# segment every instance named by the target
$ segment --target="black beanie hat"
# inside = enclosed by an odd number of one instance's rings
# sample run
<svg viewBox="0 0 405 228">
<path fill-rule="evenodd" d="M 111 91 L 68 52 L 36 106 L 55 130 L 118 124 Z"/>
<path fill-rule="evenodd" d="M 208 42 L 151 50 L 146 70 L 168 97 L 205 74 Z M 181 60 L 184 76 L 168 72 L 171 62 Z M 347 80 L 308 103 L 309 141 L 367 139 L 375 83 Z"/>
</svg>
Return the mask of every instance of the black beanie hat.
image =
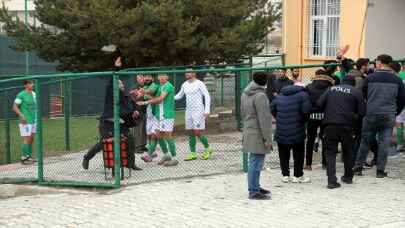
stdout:
<svg viewBox="0 0 405 228">
<path fill-rule="evenodd" d="M 261 86 L 265 86 L 267 83 L 267 74 L 263 72 L 258 72 L 254 73 L 253 77 L 253 81 L 257 84 Z"/>
</svg>

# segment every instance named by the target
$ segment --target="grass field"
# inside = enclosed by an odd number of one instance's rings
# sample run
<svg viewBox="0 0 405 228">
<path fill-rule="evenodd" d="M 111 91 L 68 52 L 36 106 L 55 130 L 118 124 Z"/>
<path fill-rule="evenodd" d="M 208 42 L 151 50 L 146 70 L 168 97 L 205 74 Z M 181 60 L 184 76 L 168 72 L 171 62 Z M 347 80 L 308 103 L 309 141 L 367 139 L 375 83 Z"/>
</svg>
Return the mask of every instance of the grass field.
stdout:
<svg viewBox="0 0 405 228">
<path fill-rule="evenodd" d="M 97 131 L 98 122 L 96 117 L 80 117 L 71 119 L 71 152 L 77 152 L 88 148 L 95 143 L 98 135 L 98 129 Z M 44 149 L 46 157 L 61 155 L 68 153 L 64 150 L 65 146 L 65 135 L 64 120 L 62 117 L 61 119 L 43 120 L 43 129 Z M 11 143 L 11 154 L 13 162 L 19 161 L 21 138 L 19 135 L 19 131 L 17 126 L 18 122 L 13 120 L 10 127 Z M 4 122 L 0 122 L 0 164 L 5 164 L 5 131 Z M 176 114 L 176 125 L 180 125 L 184 124 L 184 111 L 178 111 Z"/>
</svg>

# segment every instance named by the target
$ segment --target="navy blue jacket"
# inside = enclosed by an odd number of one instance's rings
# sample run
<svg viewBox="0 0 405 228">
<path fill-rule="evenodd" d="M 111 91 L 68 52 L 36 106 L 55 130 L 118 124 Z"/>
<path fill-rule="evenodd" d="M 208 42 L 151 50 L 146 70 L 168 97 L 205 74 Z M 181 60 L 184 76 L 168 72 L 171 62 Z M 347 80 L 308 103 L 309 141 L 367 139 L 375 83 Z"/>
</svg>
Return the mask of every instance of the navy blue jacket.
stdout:
<svg viewBox="0 0 405 228">
<path fill-rule="evenodd" d="M 401 79 L 389 70 L 377 70 L 376 72 L 366 77 L 364 81 L 363 92 L 367 102 L 367 115 L 379 115 L 383 114 L 394 115 L 400 113 L 404 107 L 405 103 L 405 90 L 404 85 Z"/>
<path fill-rule="evenodd" d="M 279 94 L 273 101 L 271 105 L 271 110 L 273 115 L 276 119 L 276 132 L 275 139 L 278 143 L 290 145 L 292 144 L 304 142 L 306 137 L 305 130 L 305 123 L 308 117 L 312 107 L 310 98 L 304 87 L 293 85 L 282 88 L 280 96 Z"/>
</svg>

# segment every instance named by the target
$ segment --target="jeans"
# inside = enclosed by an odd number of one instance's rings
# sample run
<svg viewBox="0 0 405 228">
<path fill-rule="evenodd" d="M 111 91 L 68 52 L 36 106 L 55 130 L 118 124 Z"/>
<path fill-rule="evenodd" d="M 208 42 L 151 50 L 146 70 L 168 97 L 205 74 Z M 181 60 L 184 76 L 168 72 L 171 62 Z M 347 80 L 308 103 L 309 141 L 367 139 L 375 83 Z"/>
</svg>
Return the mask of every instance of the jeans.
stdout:
<svg viewBox="0 0 405 228">
<path fill-rule="evenodd" d="M 378 135 L 377 169 L 379 171 L 385 171 L 385 168 L 387 160 L 387 150 L 390 145 L 394 125 L 395 125 L 395 114 L 388 114 L 386 115 L 370 115 L 366 116 L 363 120 L 362 137 L 357 159 L 356 162 L 356 167 L 361 167 L 366 161 L 371 144 L 373 139 Z"/>
<path fill-rule="evenodd" d="M 315 141 L 318 136 L 318 128 L 321 128 L 321 132 L 320 135 L 322 143 L 322 164 L 325 165 L 325 163 L 326 165 L 324 140 L 322 128 L 322 120 L 318 120 L 310 119 L 307 123 L 307 132 L 306 153 L 306 165 L 311 167 L 313 159 L 313 154 Z"/>
<path fill-rule="evenodd" d="M 249 155 L 249 160 L 248 175 L 247 173 L 248 179 L 248 188 L 249 194 L 252 194 L 260 192 L 260 178 L 261 170 L 262 170 L 265 157 L 265 154 L 261 154 L 251 153 Z"/>
<path fill-rule="evenodd" d="M 294 165 L 294 176 L 298 178 L 303 176 L 304 175 L 303 171 L 304 159 L 305 144 L 306 143 L 302 142 L 301 143 L 291 144 L 287 145 L 278 143 L 279 154 L 280 164 L 283 177 L 284 176 L 290 176 L 290 170 L 289 165 L 291 150 L 293 151 Z"/>
<path fill-rule="evenodd" d="M 357 126 L 355 131 L 354 146 L 354 158 L 353 162 L 355 166 L 355 164 L 360 146 L 361 142 L 362 130 L 363 119 L 362 119 L 357 122 Z M 373 157 L 372 162 L 376 163 L 377 158 L 378 144 L 376 138 L 373 138 L 372 142 L 370 144 L 370 149 L 372 153 L 373 151 Z"/>
<path fill-rule="evenodd" d="M 353 167 L 354 161 L 353 144 L 354 140 L 353 136 L 354 132 L 352 127 L 348 126 L 340 125 L 327 125 L 324 130 L 326 143 L 326 152 L 327 168 L 328 184 L 333 184 L 337 183 L 336 172 L 336 156 L 338 152 L 338 144 L 340 143 L 342 144 L 344 168 L 344 177 L 347 179 L 353 179 Z"/>
</svg>

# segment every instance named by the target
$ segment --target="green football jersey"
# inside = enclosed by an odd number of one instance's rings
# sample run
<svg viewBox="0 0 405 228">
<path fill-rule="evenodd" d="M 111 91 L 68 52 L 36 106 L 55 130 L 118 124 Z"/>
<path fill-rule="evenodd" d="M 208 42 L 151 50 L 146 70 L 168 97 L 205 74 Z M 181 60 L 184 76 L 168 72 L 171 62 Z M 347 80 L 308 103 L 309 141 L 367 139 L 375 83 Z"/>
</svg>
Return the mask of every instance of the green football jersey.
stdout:
<svg viewBox="0 0 405 228">
<path fill-rule="evenodd" d="M 154 82 L 149 85 L 150 86 L 144 86 L 145 90 L 147 90 L 151 91 L 153 96 L 156 96 L 158 92 L 159 88 L 160 87 L 158 83 Z M 149 113 L 150 111 L 153 116 L 158 117 L 158 104 L 151 104 L 149 105 L 148 106 L 148 110 L 151 110 L 147 112 Z M 149 100 L 150 98 L 150 96 L 146 95 L 145 98 L 145 100 Z"/>
<path fill-rule="evenodd" d="M 400 71 L 399 74 L 399 76 L 404 83 L 405 81 L 405 71 Z"/>
<path fill-rule="evenodd" d="M 15 104 L 19 105 L 20 110 L 21 112 L 24 116 L 28 124 L 34 124 L 36 120 L 36 96 L 35 92 L 28 92 L 24 90 L 18 94 L 15 100 Z"/>
<path fill-rule="evenodd" d="M 158 97 L 163 93 L 167 94 L 167 95 L 163 101 L 159 105 L 159 116 L 158 114 L 159 119 L 174 119 L 175 117 L 175 98 L 174 100 L 175 93 L 175 89 L 173 85 L 169 82 L 164 83 L 166 84 L 160 86 L 157 96 Z"/>
</svg>

